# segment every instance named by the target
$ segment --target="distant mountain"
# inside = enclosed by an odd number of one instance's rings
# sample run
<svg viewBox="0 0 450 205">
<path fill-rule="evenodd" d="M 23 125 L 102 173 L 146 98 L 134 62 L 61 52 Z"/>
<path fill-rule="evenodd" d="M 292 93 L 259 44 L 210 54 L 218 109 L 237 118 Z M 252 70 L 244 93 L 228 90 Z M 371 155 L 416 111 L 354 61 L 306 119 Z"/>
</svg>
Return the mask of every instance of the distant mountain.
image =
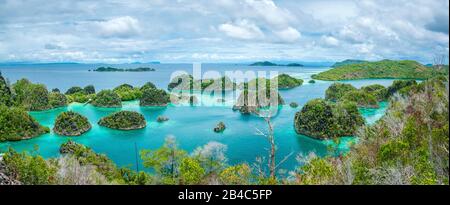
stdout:
<svg viewBox="0 0 450 205">
<path fill-rule="evenodd" d="M 92 71 L 97 72 L 144 72 L 155 71 L 155 69 L 153 68 L 143 67 L 128 69 L 117 68 L 111 67 L 100 67 Z"/>
<path fill-rule="evenodd" d="M 260 62 L 256 62 L 249 65 L 250 66 L 281 66 L 298 67 L 303 67 L 303 65 L 298 63 L 290 63 L 285 65 L 281 64 L 278 64 L 267 61 L 264 61 Z"/>
<path fill-rule="evenodd" d="M 337 67 L 345 65 L 353 64 L 364 63 L 369 61 L 362 60 L 348 59 L 346 60 L 345 60 L 341 62 L 337 62 L 330 67 Z"/>
</svg>

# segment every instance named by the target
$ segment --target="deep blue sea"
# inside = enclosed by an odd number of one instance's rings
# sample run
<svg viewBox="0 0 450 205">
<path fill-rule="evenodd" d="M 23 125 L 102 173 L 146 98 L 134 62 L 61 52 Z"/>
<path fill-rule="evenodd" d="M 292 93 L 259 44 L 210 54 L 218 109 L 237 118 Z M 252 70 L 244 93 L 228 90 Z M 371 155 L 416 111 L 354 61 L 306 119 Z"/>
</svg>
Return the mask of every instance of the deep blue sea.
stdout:
<svg viewBox="0 0 450 205">
<path fill-rule="evenodd" d="M 96 108 L 90 105 L 72 104 L 67 107 L 41 112 L 31 112 L 32 116 L 36 118 L 41 124 L 52 128 L 56 117 L 59 113 L 68 110 L 76 111 L 88 117 L 94 128 L 82 136 L 71 139 L 91 147 L 97 152 L 104 153 L 121 166 L 135 166 L 135 143 L 139 149 L 155 149 L 161 146 L 167 136 L 174 136 L 180 147 L 190 152 L 199 147 L 213 141 L 225 144 L 227 149 L 228 164 L 246 163 L 254 164 L 256 157 L 267 156 L 267 149 L 269 145 L 265 138 L 257 134 L 257 129 L 266 130 L 264 120 L 256 116 L 245 116 L 231 110 L 233 102 L 229 101 L 223 104 L 209 103 L 218 100 L 207 96 L 199 96 L 203 100 L 203 104 L 197 106 L 181 105 L 170 105 L 166 108 L 147 108 L 139 107 L 138 101 L 124 102 L 123 107 L 119 109 Z M 27 65 L 0 65 L 0 72 L 12 83 L 21 78 L 27 78 L 36 83 L 44 83 L 48 89 L 58 88 L 63 92 L 73 86 L 84 86 L 92 84 L 98 91 L 102 89 L 111 89 L 123 83 L 140 86 L 149 81 L 161 88 L 166 89 L 172 72 L 182 70 L 192 73 L 192 64 L 133 64 L 113 65 L 91 64 L 45 64 Z M 296 155 L 306 155 L 313 151 L 320 156 L 328 155 L 328 145 L 331 142 L 315 140 L 295 133 L 293 123 L 295 113 L 309 100 L 324 97 L 325 91 L 332 82 L 318 81 L 313 84 L 308 83 L 312 75 L 330 69 L 326 67 L 258 67 L 234 64 L 202 64 L 202 71 L 217 71 L 222 74 L 226 71 L 276 71 L 289 74 L 303 79 L 305 83 L 301 86 L 293 89 L 279 91 L 287 104 L 282 106 L 278 113 L 272 120 L 275 126 L 275 137 L 278 150 L 276 159 L 280 160 L 290 153 L 295 153 L 280 167 L 291 170 L 300 165 L 296 160 Z M 146 118 L 148 125 L 145 129 L 132 131 L 118 131 L 98 126 L 97 122 L 100 118 L 118 110 L 133 110 L 142 113 Z M 4 150 L 11 146 L 18 150 L 33 150 L 35 145 L 39 145 L 39 153 L 45 157 L 58 157 L 59 146 L 69 138 L 50 133 L 33 139 L 16 142 L 6 142 L 0 143 L 0 150 Z M 110 66 L 124 68 L 147 67 L 156 68 L 155 72 L 95 72 L 89 71 L 101 66 Z M 381 103 L 381 107 L 377 109 L 368 109 L 360 110 L 368 123 L 373 123 L 384 114 L 388 103 Z M 392 83 L 393 79 L 366 79 L 366 80 L 345 81 L 357 87 L 378 83 L 388 87 Z M 223 121 L 228 128 L 222 133 L 213 133 L 213 128 L 219 121 Z M 351 137 L 343 138 L 340 148 L 346 150 L 349 141 L 356 141 Z M 156 118 L 160 115 L 164 115 L 170 118 L 169 122 L 157 123 Z M 296 102 L 300 105 L 297 109 L 289 107 L 289 102 Z"/>
</svg>

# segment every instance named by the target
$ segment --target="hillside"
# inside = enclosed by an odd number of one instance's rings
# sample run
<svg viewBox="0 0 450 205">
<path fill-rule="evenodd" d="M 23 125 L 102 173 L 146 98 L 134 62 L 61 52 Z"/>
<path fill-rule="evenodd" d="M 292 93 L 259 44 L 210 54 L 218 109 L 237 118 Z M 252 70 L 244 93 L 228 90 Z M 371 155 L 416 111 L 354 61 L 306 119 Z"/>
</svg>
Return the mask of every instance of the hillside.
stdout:
<svg viewBox="0 0 450 205">
<path fill-rule="evenodd" d="M 443 69 L 437 69 L 433 67 L 427 67 L 415 61 L 407 60 L 398 61 L 388 60 L 381 60 L 383 61 L 372 62 L 368 62 L 352 64 L 343 65 L 318 74 L 311 77 L 319 80 L 353 80 L 357 79 L 378 78 L 385 78 L 408 79 L 427 79 L 437 75 L 444 74 L 448 74 L 448 66 Z"/>
</svg>

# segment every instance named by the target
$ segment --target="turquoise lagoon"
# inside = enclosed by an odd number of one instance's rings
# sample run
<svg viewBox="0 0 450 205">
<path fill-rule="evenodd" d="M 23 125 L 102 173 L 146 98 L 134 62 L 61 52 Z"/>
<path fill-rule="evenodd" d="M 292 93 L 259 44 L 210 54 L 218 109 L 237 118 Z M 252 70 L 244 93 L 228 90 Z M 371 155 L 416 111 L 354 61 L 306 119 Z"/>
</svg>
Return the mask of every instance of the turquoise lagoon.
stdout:
<svg viewBox="0 0 450 205">
<path fill-rule="evenodd" d="M 198 94 L 204 103 L 196 106 L 182 105 L 171 105 L 165 108 L 151 107 L 140 107 L 138 101 L 124 102 L 121 109 L 97 108 L 93 106 L 74 103 L 67 107 L 41 112 L 31 112 L 32 116 L 45 126 L 52 128 L 57 114 L 70 109 L 87 117 L 93 126 L 90 131 L 79 137 L 70 138 L 92 148 L 97 152 L 106 154 L 120 166 L 135 166 L 135 145 L 140 149 L 156 149 L 163 145 L 166 136 L 174 136 L 181 148 L 191 152 L 198 147 L 214 141 L 227 145 L 227 155 L 229 164 L 234 164 L 246 162 L 250 164 L 254 163 L 256 158 L 267 155 L 268 143 L 265 138 L 257 134 L 257 129 L 266 131 L 266 125 L 263 119 L 256 116 L 245 116 L 231 110 L 232 101 L 217 105 L 214 97 Z M 229 70 L 277 70 L 281 73 L 287 73 L 301 78 L 306 81 L 302 86 L 292 89 L 280 91 L 287 104 L 291 102 L 297 102 L 300 106 L 296 108 L 292 108 L 287 105 L 281 106 L 272 121 L 275 126 L 276 143 L 278 148 L 277 157 L 279 161 L 290 153 L 295 153 L 280 167 L 293 170 L 299 164 L 296 159 L 296 155 L 306 155 L 313 151 L 316 155 L 323 156 L 328 155 L 330 142 L 316 140 L 295 133 L 293 123 L 295 113 L 309 100 L 316 98 L 323 98 L 325 91 L 332 82 L 318 81 L 313 84 L 307 83 L 311 75 L 329 69 L 325 67 L 303 67 L 299 68 L 287 67 L 251 67 L 242 65 L 224 64 L 206 64 L 204 70 L 217 70 L 221 72 Z M 100 73 L 87 71 L 101 65 L 71 64 L 51 64 L 47 65 L 4 65 L 0 66 L 3 75 L 13 82 L 24 77 L 36 82 L 45 83 L 49 89 L 57 87 L 64 91 L 72 86 L 84 86 L 90 84 L 95 85 L 97 91 L 101 89 L 111 89 L 123 83 L 127 83 L 138 86 L 150 81 L 162 88 L 166 88 L 171 73 L 177 70 L 184 70 L 190 72 L 190 64 L 164 64 L 147 66 L 156 68 L 156 72 L 134 73 Z M 131 110 L 143 113 L 149 125 L 145 129 L 130 131 L 118 131 L 98 126 L 97 123 L 100 118 L 118 110 Z M 5 150 L 10 146 L 17 150 L 33 150 L 36 144 L 39 148 L 38 152 L 45 157 L 55 157 L 59 155 L 59 146 L 69 139 L 52 132 L 32 139 L 16 142 L 6 142 L 0 143 L 0 150 Z M 369 124 L 373 123 L 384 115 L 388 103 L 383 102 L 379 109 L 360 109 L 361 113 Z M 367 79 L 363 80 L 347 81 L 357 87 L 376 83 L 388 86 L 392 83 L 393 79 Z M 213 128 L 219 121 L 223 121 L 228 128 L 222 133 L 213 133 Z M 351 137 L 341 139 L 340 149 L 344 151 L 348 149 L 348 143 L 356 140 Z M 168 116 L 170 120 L 163 123 L 157 123 L 156 118 L 160 115 Z M 136 67 L 145 65 L 138 65 L 127 64 L 118 67 Z"/>
</svg>

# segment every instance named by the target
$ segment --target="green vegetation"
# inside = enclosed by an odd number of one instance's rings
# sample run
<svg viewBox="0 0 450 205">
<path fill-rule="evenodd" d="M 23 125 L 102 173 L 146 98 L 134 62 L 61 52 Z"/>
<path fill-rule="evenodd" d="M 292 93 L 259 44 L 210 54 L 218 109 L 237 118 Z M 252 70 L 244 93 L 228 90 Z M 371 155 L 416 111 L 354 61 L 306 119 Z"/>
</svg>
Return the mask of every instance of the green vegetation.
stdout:
<svg viewBox="0 0 450 205">
<path fill-rule="evenodd" d="M 84 91 L 81 87 L 75 86 L 70 88 L 66 91 L 66 93 L 64 94 L 69 95 L 77 93 L 84 92 Z"/>
<path fill-rule="evenodd" d="M 362 87 L 361 89 L 357 89 L 350 84 L 340 83 L 334 83 L 326 90 L 325 99 L 333 102 L 348 101 L 355 102 L 358 107 L 367 108 L 379 108 L 378 102 L 386 100 L 386 90 L 383 86 L 379 85 L 373 85 Z"/>
<path fill-rule="evenodd" d="M 268 61 L 264 61 L 262 62 L 256 62 L 249 65 L 250 66 L 279 66 L 276 64 Z"/>
<path fill-rule="evenodd" d="M 155 88 L 148 88 L 150 89 L 145 89 L 140 100 L 140 106 L 167 106 L 167 105 L 170 101 L 169 95 L 164 90 Z"/>
<path fill-rule="evenodd" d="M 281 89 L 288 89 L 300 86 L 303 84 L 303 80 L 302 79 L 294 78 L 287 74 L 282 74 L 272 79 L 272 82 L 278 82 L 278 88 Z"/>
<path fill-rule="evenodd" d="M 67 106 L 68 99 L 67 98 L 64 94 L 57 92 L 51 92 L 49 95 L 49 103 L 52 108 L 55 108 Z"/>
<path fill-rule="evenodd" d="M 244 90 L 240 94 L 238 99 L 232 109 L 235 111 L 238 110 L 242 114 L 258 114 L 262 108 L 275 107 L 285 104 L 284 100 L 276 89 L 270 88 L 270 84 L 266 84 L 266 89 L 259 89 L 256 86 L 256 90 L 252 90 L 248 89 L 248 85 L 244 83 Z"/>
<path fill-rule="evenodd" d="M 207 90 L 208 91 L 221 91 L 232 90 L 236 89 L 236 83 L 234 83 L 231 79 L 227 77 L 223 77 L 218 79 L 208 79 L 194 80 L 193 76 L 184 74 L 175 77 L 172 79 L 168 86 L 168 90 L 170 91 L 174 90 L 181 91 L 200 90 L 203 91 Z"/>
<path fill-rule="evenodd" d="M 43 185 L 55 184 L 56 182 L 55 178 L 53 178 L 57 171 L 56 167 L 52 165 L 42 157 L 38 155 L 31 155 L 24 152 L 19 153 L 11 149 L 9 149 L 2 158 L 6 167 L 6 173 L 16 180 L 20 181 L 23 185 L 32 185 L 36 184 Z"/>
<path fill-rule="evenodd" d="M 322 80 L 352 80 L 356 79 L 377 78 L 385 78 L 408 79 L 427 79 L 439 75 L 448 75 L 448 69 L 437 69 L 433 67 L 427 67 L 415 61 L 405 60 L 399 61 L 385 60 L 374 62 L 365 62 L 353 64 L 349 64 L 343 65 L 321 73 L 311 76 L 315 79 Z"/>
<path fill-rule="evenodd" d="M 3 105 L 10 106 L 13 104 L 12 99 L 12 92 L 10 87 L 8 83 L 4 77 L 2 75 L 0 71 L 0 105 Z"/>
<path fill-rule="evenodd" d="M 298 169 L 298 180 L 303 184 L 407 184 L 449 184 L 449 146 L 448 77 L 437 77 L 409 87 L 408 91 L 401 95 L 391 99 L 391 104 L 385 116 L 374 125 L 365 127 L 358 134 L 360 141 L 346 156 L 308 159 L 306 165 Z"/>
<path fill-rule="evenodd" d="M 358 107 L 367 108 L 379 108 L 377 98 L 367 92 L 366 92 L 362 90 L 354 90 L 346 93 L 339 101 L 347 101 L 354 102 L 356 103 Z"/>
<path fill-rule="evenodd" d="M 156 121 L 160 123 L 164 122 L 169 120 L 169 118 L 165 116 L 158 116 Z"/>
<path fill-rule="evenodd" d="M 341 62 L 337 62 L 330 67 L 333 67 L 334 68 L 346 65 L 357 64 L 362 63 L 366 63 L 369 61 L 362 60 L 348 59 L 346 60 L 345 60 Z"/>
<path fill-rule="evenodd" d="M 97 94 L 95 98 L 92 102 L 92 106 L 93 105 L 97 107 L 107 107 L 109 108 L 120 107 L 122 106 L 120 97 L 119 96 L 119 95 L 114 92 L 110 90 L 102 90 Z"/>
<path fill-rule="evenodd" d="M 188 75 L 184 74 L 175 77 L 171 79 L 170 83 L 168 85 L 168 89 L 169 91 L 176 90 L 193 90 L 194 88 L 193 83 L 194 85 L 194 80 L 192 75 Z"/>
<path fill-rule="evenodd" d="M 93 71 L 98 72 L 144 72 L 155 71 L 155 69 L 153 68 L 143 67 L 127 69 L 118 68 L 110 67 L 100 67 L 98 68 L 93 70 Z"/>
<path fill-rule="evenodd" d="M 214 128 L 214 130 L 213 128 L 214 132 L 218 133 L 223 132 L 226 128 L 225 124 L 223 122 L 219 122 Z"/>
<path fill-rule="evenodd" d="M 12 85 L 15 94 L 14 96 L 15 106 L 22 106 L 26 109 L 30 111 L 39 111 L 46 110 L 52 108 L 49 103 L 49 93 L 45 85 L 41 84 L 32 84 L 29 80 L 25 79 L 21 79 Z"/>
<path fill-rule="evenodd" d="M 141 129 L 145 127 L 146 127 L 146 121 L 143 115 L 137 112 L 131 111 L 120 111 L 115 113 L 114 113 L 105 117 L 101 118 L 98 124 L 112 129 L 125 130 L 132 130 Z"/>
<path fill-rule="evenodd" d="M 312 79 L 307 82 L 311 84 L 317 83 L 316 82 L 316 81 Z"/>
<path fill-rule="evenodd" d="M 114 92 L 121 97 L 121 101 L 129 101 L 136 100 L 142 97 L 142 93 L 141 89 L 137 88 L 135 88 L 132 86 L 128 84 L 123 84 L 113 89 L 113 93 Z"/>
<path fill-rule="evenodd" d="M 384 86 L 377 84 L 372 84 L 374 85 L 365 86 L 360 89 L 361 90 L 373 96 L 378 100 L 376 101 L 382 101 L 386 99 L 387 97 L 387 90 Z"/>
<path fill-rule="evenodd" d="M 294 124 L 296 132 L 307 136 L 319 139 L 326 139 L 354 135 L 358 127 L 362 126 L 364 124 L 364 120 L 360 114 L 355 103 L 346 101 L 344 101 L 337 103 L 333 103 L 320 99 L 315 99 L 310 101 L 295 115 Z"/>
<path fill-rule="evenodd" d="M 141 93 L 142 92 L 148 89 L 155 89 L 157 88 L 152 82 L 148 82 L 144 84 L 140 89 Z"/>
<path fill-rule="evenodd" d="M 24 110 L 20 108 L 14 107 L 7 107 L 4 105 L 0 105 L 0 141 L 16 141 L 33 138 L 46 133 L 49 133 L 49 128 L 41 126 L 38 122 L 34 119 Z"/>
<path fill-rule="evenodd" d="M 294 102 L 292 102 L 288 105 L 292 108 L 297 108 L 299 106 L 298 103 Z"/>
<path fill-rule="evenodd" d="M 392 85 L 387 88 L 386 94 L 387 96 L 385 97 L 389 97 L 398 92 L 400 94 L 406 94 L 411 87 L 417 85 L 417 82 L 414 80 L 395 80 Z"/>
<path fill-rule="evenodd" d="M 93 94 L 97 93 L 96 92 L 95 87 L 93 85 L 89 85 L 83 88 L 83 92 L 88 95 Z"/>
<path fill-rule="evenodd" d="M 94 99 L 95 99 L 95 92 L 96 94 L 95 88 L 93 85 L 89 85 L 83 88 L 77 86 L 69 88 L 65 93 L 69 103 L 75 102 L 82 103 L 86 103 Z"/>
<path fill-rule="evenodd" d="M 352 91 L 356 91 L 357 89 L 350 84 L 338 83 L 332 83 L 334 84 L 330 85 L 326 91 L 325 95 L 325 99 L 328 100 L 335 102 L 342 98 L 346 93 Z"/>
<path fill-rule="evenodd" d="M 63 112 L 56 118 L 55 123 L 53 130 L 56 133 L 60 135 L 67 136 L 79 136 L 83 134 L 91 129 L 91 125 L 86 117 L 83 116 L 75 112 L 69 111 L 67 112 Z"/>
</svg>

